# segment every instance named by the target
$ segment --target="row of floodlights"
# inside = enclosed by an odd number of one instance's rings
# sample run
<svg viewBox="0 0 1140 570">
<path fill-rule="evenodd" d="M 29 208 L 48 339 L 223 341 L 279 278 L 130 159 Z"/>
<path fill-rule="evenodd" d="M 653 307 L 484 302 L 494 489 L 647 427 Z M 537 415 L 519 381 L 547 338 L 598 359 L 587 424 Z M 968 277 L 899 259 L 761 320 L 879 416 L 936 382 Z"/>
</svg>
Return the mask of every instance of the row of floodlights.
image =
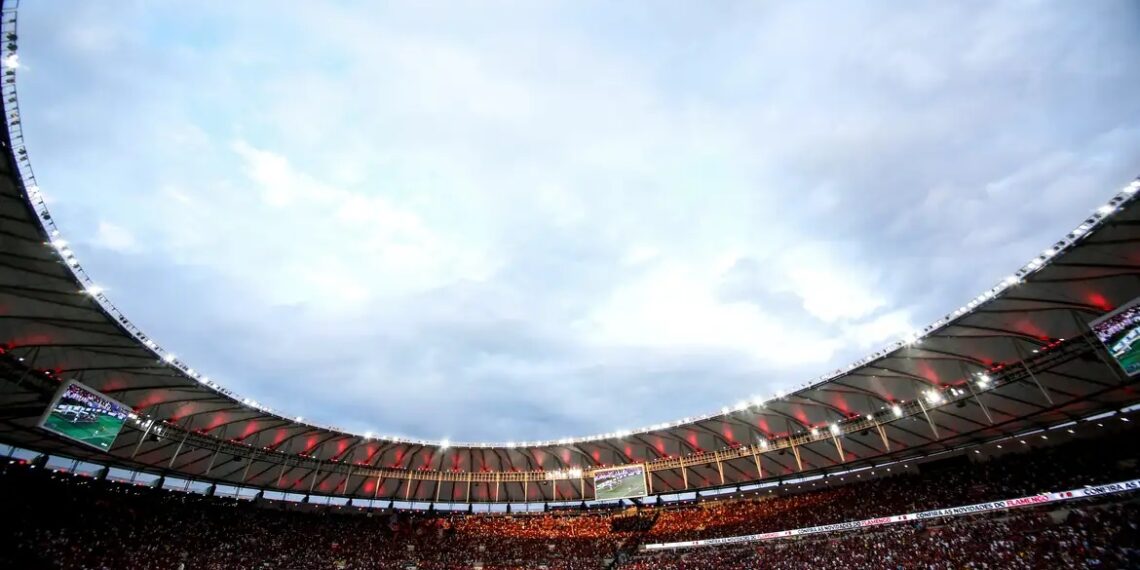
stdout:
<svg viewBox="0 0 1140 570">
<path fill-rule="evenodd" d="M 847 366 L 803 384 L 802 388 L 807 389 L 845 374 L 902 348 L 920 345 L 925 337 L 947 325 L 953 320 L 969 313 L 997 296 L 1006 289 L 1022 282 L 1025 277 L 1045 267 L 1051 258 L 1073 245 L 1095 228 L 1140 189 L 1140 178 L 1133 181 L 1064 238 L 1025 265 L 1019 270 L 949 314 L 922 329 L 911 332 L 902 339 Z M 25 180 L 28 196 L 40 209 L 41 224 L 50 224 L 51 243 L 58 251 L 65 264 L 86 284 L 83 292 L 95 299 L 106 309 L 119 317 L 119 321 L 163 361 L 178 368 L 192 378 L 214 390 L 239 400 L 248 407 L 284 418 L 288 417 L 250 398 L 243 398 L 214 382 L 179 360 L 175 354 L 166 351 L 129 321 L 104 295 L 104 289 L 90 280 L 50 218 L 39 186 Z M 457 444 L 463 447 L 491 448 L 496 447 L 532 447 L 571 444 L 627 437 L 631 435 L 663 430 L 754 408 L 762 408 L 768 403 L 761 398 L 755 397 L 720 409 L 720 414 L 713 413 L 686 417 L 674 421 L 659 423 L 635 429 L 553 440 L 494 443 L 481 442 Z M 426 440 L 385 435 L 377 438 L 386 441 L 436 446 L 446 448 L 452 444 L 447 440 Z M 13 52 L 3 58 L 3 67 L 12 70 L 19 68 L 18 55 Z M 334 426 L 305 422 L 301 415 L 291 418 L 297 423 L 342 432 L 347 431 Z M 933 404 L 941 398 L 941 393 L 927 392 L 927 401 Z M 785 397 L 784 391 L 778 390 L 771 399 L 778 401 Z M 370 431 L 360 435 L 367 439 L 376 438 Z M 901 409 L 895 413 L 901 416 Z M 833 431 L 839 427 L 833 424 Z"/>
</svg>

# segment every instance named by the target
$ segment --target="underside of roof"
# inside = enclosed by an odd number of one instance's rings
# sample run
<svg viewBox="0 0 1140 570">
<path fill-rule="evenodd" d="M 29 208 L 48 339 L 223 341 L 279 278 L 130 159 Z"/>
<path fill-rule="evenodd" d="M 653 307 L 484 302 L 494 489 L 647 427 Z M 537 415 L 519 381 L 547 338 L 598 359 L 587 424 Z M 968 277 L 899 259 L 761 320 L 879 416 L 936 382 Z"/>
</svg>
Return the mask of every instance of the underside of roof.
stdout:
<svg viewBox="0 0 1140 570">
<path fill-rule="evenodd" d="M 165 360 L 133 325 L 86 285 L 71 251 L 61 247 L 36 186 L 23 142 L 12 69 L 2 83 L 8 129 L 0 138 L 0 348 L 0 441 L 22 447 L 133 468 L 238 485 L 359 497 L 427 501 L 565 501 L 594 499 L 591 469 L 605 466 L 646 463 L 651 493 L 665 493 L 870 464 L 962 446 L 1127 406 L 1137 401 L 1134 384 L 1089 331 L 1089 322 L 1140 296 L 1140 210 L 1129 191 L 1116 195 L 1108 211 L 1085 220 L 1089 231 L 1066 235 L 1055 250 L 1001 288 L 948 315 L 922 337 L 880 353 L 819 383 L 780 398 L 657 429 L 590 440 L 514 446 L 433 445 L 423 442 L 376 439 L 302 423 L 251 405 L 197 376 L 182 363 Z M 108 453 L 74 443 L 35 427 L 63 380 L 77 380 L 133 408 L 140 419 L 127 425 Z M 5 55 L 15 51 L 14 12 L 3 10 L 3 32 L 9 35 Z"/>
</svg>

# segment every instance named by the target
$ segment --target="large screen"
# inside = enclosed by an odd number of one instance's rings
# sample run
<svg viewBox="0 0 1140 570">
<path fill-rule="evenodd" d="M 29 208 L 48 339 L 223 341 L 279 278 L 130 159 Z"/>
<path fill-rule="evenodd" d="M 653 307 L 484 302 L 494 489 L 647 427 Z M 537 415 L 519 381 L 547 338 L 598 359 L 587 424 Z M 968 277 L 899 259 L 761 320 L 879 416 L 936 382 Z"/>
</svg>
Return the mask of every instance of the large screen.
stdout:
<svg viewBox="0 0 1140 570">
<path fill-rule="evenodd" d="M 1140 372 L 1140 297 L 1112 312 L 1090 323 L 1090 327 L 1112 356 L 1129 376 L 1135 375 Z"/>
<path fill-rule="evenodd" d="M 92 389 L 74 381 L 70 381 L 62 386 L 45 413 L 39 425 L 44 429 L 73 440 L 108 452 L 131 412 L 130 408 Z"/>
<path fill-rule="evenodd" d="M 613 500 L 640 497 L 647 495 L 647 486 L 644 465 L 629 465 L 620 467 L 594 471 L 595 500 Z"/>
</svg>

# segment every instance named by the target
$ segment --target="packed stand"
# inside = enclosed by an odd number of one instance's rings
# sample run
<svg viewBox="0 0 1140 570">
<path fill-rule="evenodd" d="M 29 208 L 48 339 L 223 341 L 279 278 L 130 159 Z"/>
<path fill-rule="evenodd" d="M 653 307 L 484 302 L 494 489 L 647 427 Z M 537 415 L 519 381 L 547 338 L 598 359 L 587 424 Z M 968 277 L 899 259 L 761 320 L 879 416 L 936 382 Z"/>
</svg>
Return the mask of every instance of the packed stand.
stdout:
<svg viewBox="0 0 1140 570">
<path fill-rule="evenodd" d="M 724 548 L 705 548 L 638 556 L 620 570 L 912 570 L 1000 569 L 1007 570 L 1067 569 L 1140 569 L 1140 509 L 1135 502 L 1119 502 L 1118 498 L 1106 504 L 1086 504 L 1074 509 L 1054 510 L 1039 508 L 987 517 L 974 516 L 881 528 L 873 531 L 853 532 Z"/>
<path fill-rule="evenodd" d="M 1079 510 L 1058 524 L 1041 511 L 1020 511 L 1008 518 L 963 517 L 925 526 L 898 526 L 732 549 L 716 548 L 643 557 L 636 548 L 643 543 L 750 534 L 939 508 L 1137 478 L 1136 432 L 978 461 L 928 463 L 915 472 L 840 485 L 817 483 L 753 498 L 638 509 L 505 515 L 374 511 L 366 514 L 328 508 L 299 513 L 273 501 L 243 501 L 139 487 L 17 465 L 6 466 L 0 474 L 0 500 L 14 529 L 0 535 L 0 568 L 227 570 L 391 569 L 458 570 L 480 566 L 487 570 L 582 570 L 603 568 L 613 559 L 630 560 L 623 568 L 695 570 L 710 568 L 846 568 L 1079 567 L 1100 559 L 1104 569 L 1135 561 L 1135 506 Z"/>
</svg>

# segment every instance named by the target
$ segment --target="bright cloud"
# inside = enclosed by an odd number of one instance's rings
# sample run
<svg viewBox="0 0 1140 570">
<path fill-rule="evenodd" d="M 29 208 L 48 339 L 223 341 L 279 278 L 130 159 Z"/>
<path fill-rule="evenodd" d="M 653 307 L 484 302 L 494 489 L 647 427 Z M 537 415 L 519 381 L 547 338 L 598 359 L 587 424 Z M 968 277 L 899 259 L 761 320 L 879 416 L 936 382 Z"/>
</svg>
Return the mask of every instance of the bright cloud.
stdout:
<svg viewBox="0 0 1140 570">
<path fill-rule="evenodd" d="M 118 252 L 128 252 L 136 247 L 136 243 L 135 238 L 130 231 L 123 227 L 104 220 L 98 223 L 96 234 L 94 237 L 94 244 L 98 247 Z"/>
</svg>

